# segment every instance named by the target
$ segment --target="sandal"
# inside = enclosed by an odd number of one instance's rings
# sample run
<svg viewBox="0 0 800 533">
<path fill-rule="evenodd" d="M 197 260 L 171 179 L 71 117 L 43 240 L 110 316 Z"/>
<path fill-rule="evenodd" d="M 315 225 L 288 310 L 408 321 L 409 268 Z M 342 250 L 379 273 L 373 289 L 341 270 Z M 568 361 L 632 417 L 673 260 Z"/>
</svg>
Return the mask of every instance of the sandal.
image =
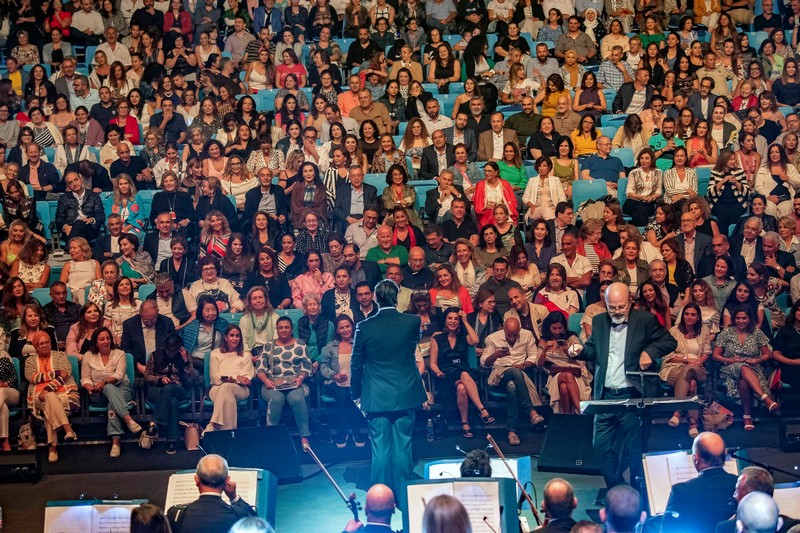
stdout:
<svg viewBox="0 0 800 533">
<path fill-rule="evenodd" d="M 744 421 L 744 430 L 747 431 L 752 431 L 756 428 L 752 422 L 752 416 L 745 416 L 743 417 Z"/>
<path fill-rule="evenodd" d="M 694 438 L 698 436 L 699 434 L 698 426 L 696 418 L 689 418 L 688 422 L 690 427 L 688 433 L 690 437 L 690 438 Z"/>
<path fill-rule="evenodd" d="M 770 413 L 773 413 L 780 409 L 780 404 L 771 398 L 768 393 L 764 393 L 760 398 L 764 403 L 767 407 Z"/>
<path fill-rule="evenodd" d="M 508 434 L 508 441 L 511 446 L 516 446 L 520 445 L 520 440 L 518 436 L 515 432 L 511 431 Z"/>
<path fill-rule="evenodd" d="M 678 427 L 680 424 L 680 416 L 674 415 L 669 419 L 668 424 L 671 427 Z"/>
<path fill-rule="evenodd" d="M 481 417 L 480 415 L 481 421 L 485 424 L 491 424 L 495 422 L 495 418 L 491 416 L 486 408 L 482 408 L 481 410 L 480 408 Z M 484 411 L 487 415 L 483 415 Z"/>
<path fill-rule="evenodd" d="M 469 425 L 469 423 L 465 422 L 461 424 L 462 428 L 462 434 L 464 438 L 473 438 L 474 436 Z"/>
</svg>

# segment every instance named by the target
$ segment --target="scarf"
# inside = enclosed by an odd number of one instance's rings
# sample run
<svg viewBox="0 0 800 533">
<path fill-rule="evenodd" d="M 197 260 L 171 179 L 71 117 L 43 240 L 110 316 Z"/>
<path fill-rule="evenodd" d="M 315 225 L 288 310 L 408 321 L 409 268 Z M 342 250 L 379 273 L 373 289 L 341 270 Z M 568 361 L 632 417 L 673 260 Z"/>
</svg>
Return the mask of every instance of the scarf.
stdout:
<svg viewBox="0 0 800 533">
<path fill-rule="evenodd" d="M 410 244 L 409 249 L 416 246 L 416 240 L 415 233 L 410 225 L 408 227 L 408 236 Z M 393 246 L 397 246 L 399 243 L 396 227 L 393 231 L 393 238 L 392 242 Z"/>
<path fill-rule="evenodd" d="M 313 325 L 316 335 L 318 353 L 321 354 L 323 349 L 327 343 L 328 327 L 330 323 L 329 321 L 321 316 L 318 316 L 317 319 Z M 311 336 L 311 326 L 309 317 L 305 315 L 298 320 L 298 337 L 308 343 Z"/>
<path fill-rule="evenodd" d="M 243 330 L 243 344 L 246 346 L 254 346 L 256 333 L 262 331 L 266 330 L 266 338 L 268 342 L 273 340 L 275 336 L 275 320 L 273 314 L 265 313 L 264 317 L 258 319 L 254 313 L 248 313 L 242 317 L 242 320 L 249 320 L 251 323 L 252 329 L 247 330 L 246 334 Z"/>
<path fill-rule="evenodd" d="M 593 42 L 597 42 L 594 32 L 594 30 L 599 24 L 597 11 L 592 8 L 586 10 L 584 16 L 585 18 L 584 23 L 585 29 L 585 33 L 590 37 Z M 592 11 L 595 15 L 594 21 L 589 21 L 588 16 L 585 15 Z"/>
</svg>

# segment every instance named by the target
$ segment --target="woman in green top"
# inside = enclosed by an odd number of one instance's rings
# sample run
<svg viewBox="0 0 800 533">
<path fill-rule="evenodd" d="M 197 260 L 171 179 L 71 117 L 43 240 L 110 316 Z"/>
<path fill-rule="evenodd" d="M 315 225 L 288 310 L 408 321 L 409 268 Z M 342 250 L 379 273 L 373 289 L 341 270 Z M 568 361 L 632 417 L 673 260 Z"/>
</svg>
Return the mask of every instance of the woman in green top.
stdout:
<svg viewBox="0 0 800 533">
<path fill-rule="evenodd" d="M 556 143 L 556 155 L 551 157 L 553 165 L 552 174 L 559 178 L 568 198 L 571 198 L 572 187 L 572 183 L 578 179 L 579 165 L 574 156 L 574 145 L 570 137 L 564 136 Z"/>
<path fill-rule="evenodd" d="M 659 50 L 665 48 L 665 37 L 659 21 L 652 15 L 647 15 L 645 18 L 645 29 L 639 36 L 641 40 L 642 49 L 646 50 L 648 45 L 651 43 L 655 43 L 659 46 Z"/>
<path fill-rule="evenodd" d="M 503 158 L 498 163 L 501 178 L 509 182 L 515 192 L 525 189 L 528 179 L 527 172 L 523 165 L 521 153 L 516 143 L 510 142 L 504 145 L 503 150 Z"/>
</svg>

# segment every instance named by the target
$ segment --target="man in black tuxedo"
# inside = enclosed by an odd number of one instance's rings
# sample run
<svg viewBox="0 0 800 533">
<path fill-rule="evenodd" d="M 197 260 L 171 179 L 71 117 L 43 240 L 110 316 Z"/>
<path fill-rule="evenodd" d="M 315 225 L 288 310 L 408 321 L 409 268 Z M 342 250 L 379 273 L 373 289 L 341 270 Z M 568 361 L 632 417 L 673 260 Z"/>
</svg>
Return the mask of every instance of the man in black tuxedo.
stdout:
<svg viewBox="0 0 800 533">
<path fill-rule="evenodd" d="M 700 261 L 697 270 L 696 278 L 700 279 L 714 274 L 714 264 L 719 257 L 728 256 L 731 260 L 734 266 L 733 277 L 738 281 L 742 281 L 746 280 L 747 267 L 743 258 L 740 254 L 730 255 L 730 243 L 727 237 L 723 233 L 713 237 L 711 243 L 712 253 L 703 256 Z"/>
<path fill-rule="evenodd" d="M 684 257 L 690 264 L 696 273 L 700 262 L 703 257 L 711 254 L 711 238 L 704 234 L 698 232 L 696 228 L 695 217 L 691 212 L 681 214 L 680 223 L 681 232 L 676 238 L 684 252 Z"/>
<path fill-rule="evenodd" d="M 387 486 L 383 484 L 375 484 L 367 491 L 365 503 L 366 524 L 352 519 L 347 524 L 344 530 L 345 533 L 386 533 L 391 531 L 390 525 L 392 516 L 395 510 L 395 504 L 394 495 L 391 489 Z"/>
<path fill-rule="evenodd" d="M 447 143 L 445 134 L 442 130 L 438 130 L 432 133 L 433 144 L 424 148 L 422 153 L 420 170 L 419 174 L 421 179 L 430 180 L 435 179 L 443 171 L 451 167 L 455 164 L 455 156 L 453 146 Z"/>
<path fill-rule="evenodd" d="M 352 165 L 349 171 L 349 177 L 350 183 L 342 184 L 337 187 L 337 192 L 333 210 L 334 224 L 343 236 L 349 225 L 357 222 L 363 218 L 364 209 L 373 208 L 378 209 L 380 205 L 376 187 L 372 185 L 364 183 L 364 171 L 359 165 Z"/>
<path fill-rule="evenodd" d="M 754 492 L 760 492 L 772 497 L 774 493 L 774 479 L 772 475 L 769 471 L 761 467 L 753 466 L 748 466 L 742 470 L 737 480 L 733 497 L 737 504 L 747 495 Z M 716 533 L 737 533 L 736 520 L 735 515 L 728 520 L 719 523 L 716 527 Z M 786 533 L 794 526 L 800 523 L 800 520 L 790 518 L 784 515 L 780 515 L 782 523 L 777 530 L 777 533 Z"/>
<path fill-rule="evenodd" d="M 628 376 L 628 372 L 646 371 L 654 366 L 654 361 L 674 351 L 678 343 L 651 313 L 631 309 L 629 289 L 626 284 L 615 282 L 608 287 L 605 294 L 608 312 L 597 315 L 592 320 L 592 334 L 583 347 L 576 345 L 569 348 L 569 356 L 596 363 L 593 398 L 607 400 L 623 400 L 653 395 L 643 391 L 639 380 Z M 627 412 L 595 414 L 594 423 L 593 445 L 601 466 L 601 470 L 608 488 L 624 483 L 623 472 L 630 466 L 630 478 L 633 483 L 642 474 L 642 438 L 636 413 Z"/>
<path fill-rule="evenodd" d="M 141 303 L 139 314 L 124 321 L 121 343 L 122 350 L 133 355 L 138 376 L 144 374 L 147 356 L 159 347 L 164 345 L 167 335 L 175 331 L 175 327 L 172 320 L 158 312 L 158 305 L 156 301 L 148 299 Z"/>
<path fill-rule="evenodd" d="M 710 432 L 702 432 L 694 440 L 692 448 L 692 461 L 698 473 L 697 478 L 673 485 L 667 505 L 663 525 L 666 531 L 693 533 L 714 533 L 717 523 L 731 516 L 733 509 L 730 501 L 736 487 L 737 477 L 724 470 L 726 452 L 724 440 L 718 434 Z M 669 512 L 677 513 L 677 517 L 669 517 Z"/>
<path fill-rule="evenodd" d="M 221 456 L 214 454 L 209 454 L 200 459 L 196 468 L 195 481 L 200 493 L 199 498 L 184 508 L 173 507 L 169 509 L 167 513 L 173 532 L 178 533 L 217 533 L 227 531 L 241 518 L 256 516 L 256 510 L 236 494 L 236 482 L 230 479 L 227 461 Z M 223 491 L 230 501 L 230 505 L 222 499 Z"/>
</svg>

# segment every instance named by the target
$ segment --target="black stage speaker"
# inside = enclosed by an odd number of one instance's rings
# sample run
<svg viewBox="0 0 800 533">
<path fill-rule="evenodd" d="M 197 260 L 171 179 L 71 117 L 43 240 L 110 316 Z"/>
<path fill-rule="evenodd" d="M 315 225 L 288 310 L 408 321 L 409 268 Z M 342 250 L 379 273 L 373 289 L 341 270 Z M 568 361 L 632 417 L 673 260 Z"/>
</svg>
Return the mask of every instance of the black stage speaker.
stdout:
<svg viewBox="0 0 800 533">
<path fill-rule="evenodd" d="M 38 456 L 37 451 L 26 451 L 22 452 L 13 452 L 0 454 L 0 484 L 20 482 L 37 483 L 42 477 L 41 467 Z"/>
<path fill-rule="evenodd" d="M 300 482 L 302 478 L 297 452 L 286 426 L 279 426 L 243 428 L 232 430 L 219 430 L 205 433 L 202 445 L 206 453 L 214 453 L 220 455 L 226 459 L 230 467 L 251 468 L 260 468 L 268 471 L 275 475 L 279 483 L 289 483 Z"/>
<path fill-rule="evenodd" d="M 592 445 L 593 424 L 594 416 L 578 415 L 554 414 L 549 422 L 542 445 L 538 462 L 538 471 L 573 473 L 578 474 L 599 475 L 601 472 L 599 462 L 596 457 Z"/>
</svg>

